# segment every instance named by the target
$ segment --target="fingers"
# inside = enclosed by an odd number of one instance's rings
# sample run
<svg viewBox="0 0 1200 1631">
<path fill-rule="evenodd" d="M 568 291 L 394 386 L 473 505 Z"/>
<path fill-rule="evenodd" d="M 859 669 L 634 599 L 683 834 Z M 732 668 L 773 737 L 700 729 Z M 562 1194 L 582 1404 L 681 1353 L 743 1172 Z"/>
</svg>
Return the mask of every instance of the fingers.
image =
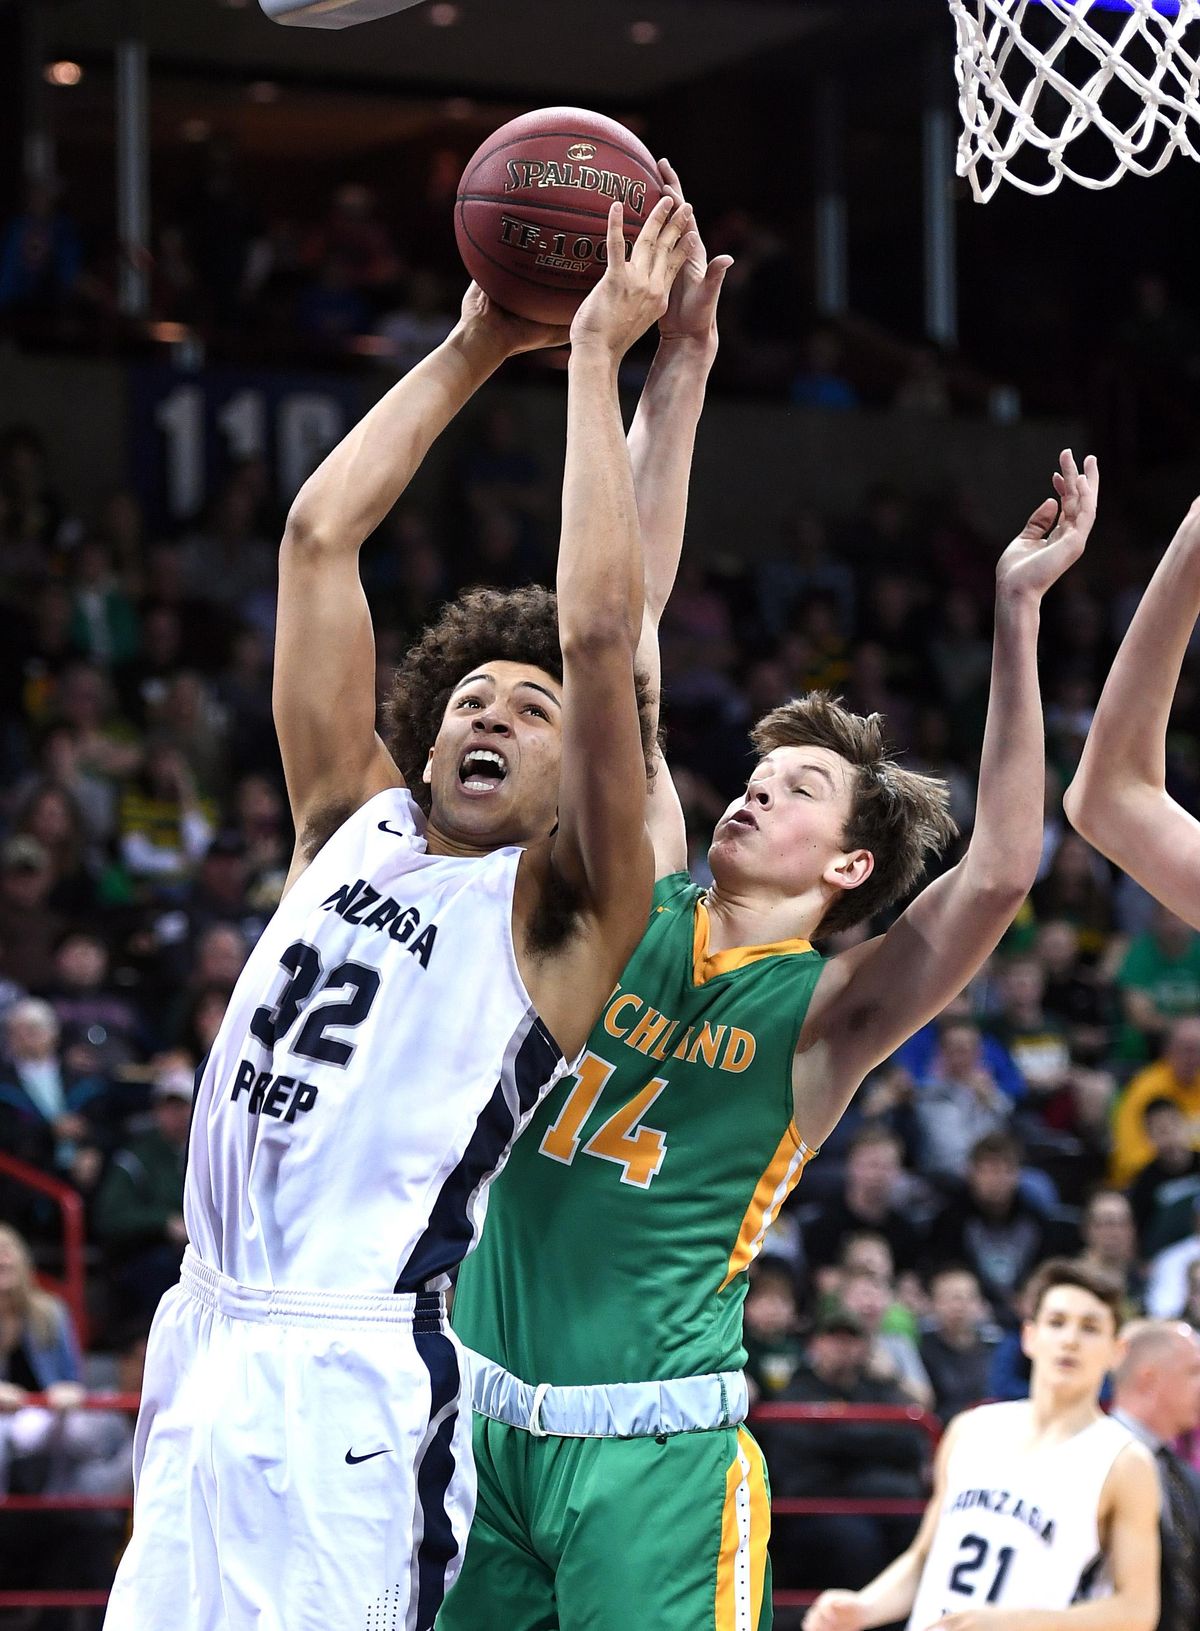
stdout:
<svg viewBox="0 0 1200 1631">
<path fill-rule="evenodd" d="M 610 267 L 625 264 L 626 252 L 622 203 L 618 200 L 613 202 L 610 207 L 606 230 L 608 263 Z M 648 227 L 653 217 L 653 211 L 646 224 Z"/>
<path fill-rule="evenodd" d="M 665 192 L 646 218 L 634 246 L 634 255 L 649 256 L 653 254 L 661 234 L 672 213 L 677 208 L 676 201 L 669 192 Z"/>
<path fill-rule="evenodd" d="M 693 213 L 690 205 L 682 204 L 674 207 L 671 215 L 661 229 L 655 244 L 650 270 L 651 276 L 663 277 L 669 287 L 688 256 L 689 250 L 689 234 L 693 239 L 692 249 L 699 240 L 693 229 Z"/>
<path fill-rule="evenodd" d="M 1027 539 L 1043 541 L 1056 520 L 1058 509 L 1058 501 L 1052 497 L 1043 501 L 1032 514 L 1022 530 L 1020 537 Z"/>
</svg>

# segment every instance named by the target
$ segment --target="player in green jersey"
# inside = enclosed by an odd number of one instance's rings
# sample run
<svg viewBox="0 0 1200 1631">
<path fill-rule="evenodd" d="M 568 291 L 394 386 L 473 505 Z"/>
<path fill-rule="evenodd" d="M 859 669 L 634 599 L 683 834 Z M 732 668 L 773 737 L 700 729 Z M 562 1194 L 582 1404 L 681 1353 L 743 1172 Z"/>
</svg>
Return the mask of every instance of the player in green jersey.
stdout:
<svg viewBox="0 0 1200 1631">
<path fill-rule="evenodd" d="M 1097 476 L 1063 456 L 1058 527 L 1053 498 L 1041 506 L 998 564 L 994 669 L 974 835 L 964 860 L 926 889 L 885 934 L 827 961 L 810 944 L 907 894 L 952 833 L 943 784 L 904 770 L 886 757 L 880 720 L 858 718 L 825 696 L 776 708 L 754 732 L 760 758 L 746 789 L 717 826 L 710 854 L 714 885 L 705 893 L 688 880 L 683 814 L 665 765 L 647 797 L 659 879 L 648 927 L 571 1078 L 544 1101 L 492 1189 L 483 1240 L 460 1274 L 453 1319 L 474 1363 L 479 1504 L 460 1579 L 438 1619 L 439 1631 L 754 1631 L 770 1625 L 769 1498 L 762 1456 L 747 1430 L 741 1318 L 749 1264 L 808 1159 L 834 1127 L 865 1074 L 946 1005 L 990 954 L 1032 885 L 1041 848 L 1043 734 L 1035 659 L 1041 596 L 1082 550 L 1094 513 Z M 725 263 L 706 267 L 700 247 L 677 281 L 630 439 L 647 570 L 647 625 L 640 657 L 657 685 L 657 623 L 679 560 L 693 439 L 716 342 L 715 309 Z"/>
</svg>

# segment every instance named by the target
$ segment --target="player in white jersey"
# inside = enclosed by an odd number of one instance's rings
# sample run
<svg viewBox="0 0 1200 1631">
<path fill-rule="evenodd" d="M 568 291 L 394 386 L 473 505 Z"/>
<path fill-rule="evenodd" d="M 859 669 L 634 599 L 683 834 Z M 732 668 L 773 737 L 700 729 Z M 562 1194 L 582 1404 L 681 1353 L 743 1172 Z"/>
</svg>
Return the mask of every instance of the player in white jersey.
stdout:
<svg viewBox="0 0 1200 1631">
<path fill-rule="evenodd" d="M 804 1619 L 804 1631 L 864 1631 L 907 1618 L 908 1631 L 1151 1631 L 1158 1619 L 1158 1482 L 1150 1454 L 1128 1431 L 1105 1416 L 1098 1403 L 1103 1382 L 1116 1357 L 1121 1288 L 1082 1263 L 1051 1259 L 1036 1272 L 1026 1292 L 1030 1313 L 1021 1337 L 1032 1366 L 1030 1400 L 978 1407 L 955 1418 L 939 1445 L 932 1497 L 913 1545 L 860 1592 L 826 1591 Z"/>
<path fill-rule="evenodd" d="M 135 1525 L 105 1620 L 112 1631 L 428 1631 L 461 1558 L 474 1498 L 468 1423 L 459 1413 L 460 1353 L 444 1319 L 443 1290 L 477 1234 L 486 1187 L 539 1100 L 577 1055 L 649 913 L 653 857 L 644 827 L 646 755 L 634 658 L 642 616 L 642 564 L 636 505 L 615 383 L 622 354 L 661 313 L 687 247 L 691 212 L 668 195 L 649 217 L 627 263 L 619 204 L 609 214 L 609 268 L 570 326 L 567 444 L 557 602 L 544 591 L 476 592 L 448 609 L 399 669 L 384 742 L 376 733 L 375 643 L 357 566 L 359 548 L 401 495 L 435 436 L 507 356 L 569 337 L 506 315 L 472 287 L 456 331 L 373 409 L 304 486 L 292 509 L 282 546 L 273 707 L 298 841 L 283 901 L 244 968 L 197 1087 L 185 1195 L 189 1245 L 181 1277 L 154 1320 L 135 1446 Z"/>
</svg>

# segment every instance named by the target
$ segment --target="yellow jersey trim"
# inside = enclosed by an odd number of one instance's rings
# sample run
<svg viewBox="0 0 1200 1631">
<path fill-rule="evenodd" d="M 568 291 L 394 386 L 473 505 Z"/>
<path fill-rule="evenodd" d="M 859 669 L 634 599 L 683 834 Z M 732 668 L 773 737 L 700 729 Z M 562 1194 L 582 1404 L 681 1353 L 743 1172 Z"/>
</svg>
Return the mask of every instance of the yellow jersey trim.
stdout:
<svg viewBox="0 0 1200 1631">
<path fill-rule="evenodd" d="M 756 1187 L 741 1225 L 725 1277 L 716 1290 L 722 1291 L 757 1257 L 767 1233 L 784 1202 L 799 1181 L 805 1167 L 816 1151 L 804 1142 L 792 1120 Z"/>
<path fill-rule="evenodd" d="M 704 899 L 698 899 L 695 907 L 693 953 L 693 984 L 702 985 L 712 978 L 750 965 L 768 957 L 809 953 L 814 949 L 807 940 L 792 939 L 764 945 L 731 948 L 714 953 L 709 953 L 710 921 Z"/>
<path fill-rule="evenodd" d="M 761 1451 L 745 1428 L 737 1428 L 734 1459 L 727 1468 L 717 1569 L 714 1622 L 716 1631 L 739 1631 L 739 1627 L 759 1627 L 765 1588 L 767 1550 L 770 1528 L 770 1512 L 764 1459 Z"/>
</svg>

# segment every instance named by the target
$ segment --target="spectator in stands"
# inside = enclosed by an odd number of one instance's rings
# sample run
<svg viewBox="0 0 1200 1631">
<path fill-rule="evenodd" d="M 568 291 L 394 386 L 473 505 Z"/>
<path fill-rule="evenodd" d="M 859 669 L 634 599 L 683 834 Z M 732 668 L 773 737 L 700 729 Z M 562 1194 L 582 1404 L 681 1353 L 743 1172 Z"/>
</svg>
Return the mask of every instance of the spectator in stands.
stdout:
<svg viewBox="0 0 1200 1631">
<path fill-rule="evenodd" d="M 953 1018 L 939 1027 L 938 1045 L 927 1074 L 918 1079 L 914 1105 L 919 1147 L 917 1167 L 923 1174 L 944 1184 L 954 1182 L 982 1137 L 1007 1127 L 1014 1105 L 984 1058 L 980 1028 L 972 1020 Z"/>
<path fill-rule="evenodd" d="M 75 1408 L 83 1398 L 82 1366 L 76 1333 L 66 1307 L 36 1287 L 30 1254 L 22 1238 L 11 1229 L 0 1224 L 0 1487 L 21 1495 L 63 1493 L 71 1487 L 67 1475 L 78 1459 L 76 1433 L 89 1431 L 87 1415 Z M 0 1545 L 0 1590 L 51 1591 L 104 1588 L 111 1579 L 114 1536 L 111 1523 L 97 1523 L 93 1513 L 4 1514 Z M 30 1406 L 30 1393 L 44 1394 L 45 1406 Z"/>
<path fill-rule="evenodd" d="M 965 1264 L 975 1275 L 981 1289 L 1001 1323 L 1012 1324 L 1016 1318 L 1015 1296 L 1040 1259 L 1046 1256 L 1051 1241 L 1045 1218 L 1020 1192 L 1021 1147 L 1011 1134 L 1000 1129 L 984 1136 L 971 1148 L 965 1189 L 949 1201 L 933 1223 L 929 1247 L 929 1259 L 935 1264 Z"/>
<path fill-rule="evenodd" d="M 1164 906 L 1156 905 L 1150 930 L 1133 938 L 1116 977 L 1127 1025 L 1120 1047 L 1123 1058 L 1145 1060 L 1165 1042 L 1174 1020 L 1200 1012 L 1200 936 Z"/>
<path fill-rule="evenodd" d="M 885 1316 L 894 1300 L 894 1288 L 891 1282 L 868 1269 L 859 1268 L 843 1272 L 839 1288 L 839 1300 L 842 1307 L 860 1321 L 867 1335 L 869 1346 L 866 1373 L 872 1380 L 893 1385 L 914 1403 L 924 1408 L 932 1408 L 933 1389 L 915 1343 L 910 1335 L 884 1329 Z"/>
<path fill-rule="evenodd" d="M 1200 1258 L 1198 1258 L 1188 1265 L 1186 1277 L 1186 1298 L 1181 1317 L 1195 1329 L 1200 1330 Z"/>
<path fill-rule="evenodd" d="M 276 542 L 265 535 L 260 510 L 260 475 L 256 462 L 249 459 L 233 470 L 214 500 L 203 526 L 184 541 L 181 567 L 189 594 L 219 611 L 225 619 L 234 618 L 264 600 L 273 600 L 276 572 Z"/>
<path fill-rule="evenodd" d="M 122 795 L 119 813 L 119 838 L 121 859 L 127 871 L 148 895 L 173 899 L 205 854 L 214 836 L 214 809 L 197 791 L 194 777 L 181 751 L 163 739 L 151 739 L 147 745 L 143 771 L 137 781 L 128 785 Z"/>
<path fill-rule="evenodd" d="M 431 353 L 452 330 L 457 319 L 455 303 L 448 294 L 442 280 L 435 272 L 419 270 L 413 272 L 408 280 L 402 304 L 389 311 L 379 320 L 375 332 L 385 342 L 387 358 L 398 374 L 404 374 Z"/>
<path fill-rule="evenodd" d="M 1157 1319 L 1175 1319 L 1181 1317 L 1190 1297 L 1190 1276 L 1194 1265 L 1200 1262 L 1200 1195 L 1193 1202 L 1193 1233 L 1160 1252 L 1150 1261 L 1148 1286 L 1145 1301 L 1146 1313 Z"/>
<path fill-rule="evenodd" d="M 1111 1173 L 1114 1187 L 1124 1188 L 1155 1158 L 1155 1148 L 1145 1126 L 1146 1109 L 1153 1101 L 1166 1099 L 1177 1105 L 1185 1116 L 1194 1122 L 1200 1115 L 1200 1016 L 1175 1019 L 1168 1032 L 1163 1056 L 1137 1073 L 1130 1081 L 1117 1102 L 1113 1123 Z"/>
<path fill-rule="evenodd" d="M 1106 867 L 1098 855 L 1074 832 L 1065 830 L 1044 874 L 1033 887 L 1031 898 L 1038 923 L 1054 920 L 1066 921 L 1075 929 L 1081 953 L 1093 959 L 1102 955 L 1115 928 L 1111 881 Z"/>
<path fill-rule="evenodd" d="M 1146 1278 L 1139 1261 L 1138 1240 L 1132 1207 L 1128 1198 L 1122 1191 L 1102 1187 L 1093 1193 L 1085 1207 L 1081 1230 L 1084 1249 L 1080 1256 L 1081 1261 L 1101 1271 L 1125 1288 L 1125 1318 L 1131 1318 L 1141 1313 L 1146 1292 Z"/>
<path fill-rule="evenodd" d="M 203 1058 L 212 1047 L 228 1006 L 230 988 L 220 985 L 209 985 L 196 992 L 182 1017 L 182 1023 L 169 1035 L 168 1039 L 196 1058 Z"/>
<path fill-rule="evenodd" d="M 5 1060 L 0 1069 L 0 1148 L 48 1175 L 66 1181 L 85 1193 L 92 1191 L 100 1176 L 106 1139 L 104 1113 L 109 1084 L 101 1075 L 76 1073 L 64 1061 L 59 1050 L 59 1031 L 53 1008 L 41 999 L 25 998 L 10 1007 L 4 1023 Z M 53 1215 L 40 1199 L 27 1203 L 35 1210 L 29 1215 L 42 1225 Z"/>
<path fill-rule="evenodd" d="M 75 1406 L 81 1395 L 81 1364 L 79 1346 L 73 1323 L 65 1306 L 36 1286 L 31 1252 L 22 1237 L 8 1225 L 0 1222 L 0 1415 L 10 1415 L 22 1407 L 29 1392 L 45 1393 L 51 1410 L 65 1410 Z"/>
<path fill-rule="evenodd" d="M 187 1236 L 183 1216 L 183 1188 L 194 1074 L 193 1061 L 184 1053 L 161 1054 L 152 1064 L 152 1128 L 114 1154 L 96 1198 L 93 1225 L 97 1238 L 109 1248 L 118 1316 L 144 1320 L 148 1323 L 164 1292 L 177 1281 Z"/>
<path fill-rule="evenodd" d="M 86 914 L 95 902 L 95 881 L 89 869 L 88 836 L 83 811 L 70 792 L 55 781 L 41 778 L 25 791 L 14 813 L 13 834 L 27 834 L 41 844 L 47 855 L 52 874 L 49 904 L 51 910 L 73 918 Z"/>
<path fill-rule="evenodd" d="M 985 1400 L 989 1395 L 989 1370 L 998 1334 L 990 1319 L 975 1276 L 965 1268 L 949 1264 L 930 1277 L 931 1323 L 921 1340 L 919 1353 L 935 1394 L 933 1409 L 945 1424 L 959 1412 Z"/>
<path fill-rule="evenodd" d="M 9 838 L 0 849 L 0 972 L 26 990 L 39 991 L 49 988 L 54 976 L 53 950 L 66 925 L 50 904 L 54 881 L 50 857 L 44 846 L 31 836 L 19 835 Z"/>
<path fill-rule="evenodd" d="M 144 1055 L 144 1020 L 134 999 L 111 982 L 110 950 L 101 936 L 88 928 L 68 929 L 55 952 L 55 979 L 49 998 L 59 1025 L 64 1058 L 71 1068 L 86 1074 L 101 1074 L 110 1078 Z"/>
<path fill-rule="evenodd" d="M 1192 1203 L 1200 1191 L 1200 1151 L 1195 1148 L 1191 1126 L 1180 1105 L 1170 1098 L 1156 1098 L 1147 1103 L 1143 1112 L 1143 1127 L 1155 1155 L 1141 1170 L 1128 1191 L 1143 1254 L 1149 1257 L 1186 1236 L 1191 1227 Z"/>
<path fill-rule="evenodd" d="M 138 649 L 139 639 L 138 620 L 134 604 L 114 569 L 110 549 L 100 537 L 86 537 L 77 547 L 71 558 L 72 580 L 72 639 L 74 646 L 91 660 L 108 667 L 118 667 L 132 659 Z"/>
<path fill-rule="evenodd" d="M 1200 1621 L 1200 1477 L 1174 1453 L 1173 1441 L 1200 1426 L 1200 1341 L 1192 1330 L 1179 1323 L 1137 1321 L 1124 1333 L 1126 1350 L 1114 1376 L 1113 1417 L 1152 1451 L 1158 1472 L 1162 1502 L 1160 1529 L 1162 1541 L 1159 1631 L 1192 1631 Z"/>
<path fill-rule="evenodd" d="M 0 436 L 0 516 L 2 520 L 6 572 L 14 570 L 11 556 L 28 565 L 39 579 L 44 577 L 51 557 L 53 543 L 63 516 L 62 505 L 50 474 L 46 445 L 41 433 L 26 423 L 7 426 Z"/>
<path fill-rule="evenodd" d="M 795 1283 L 787 1267 L 776 1259 L 759 1260 L 752 1268 L 744 1309 L 743 1339 L 747 1352 L 746 1370 L 754 1399 L 776 1397 L 789 1383 L 801 1360 L 803 1348 L 800 1338 Z"/>
<path fill-rule="evenodd" d="M 253 773 L 243 777 L 235 788 L 232 831 L 242 842 L 249 879 L 249 903 L 258 910 L 268 905 L 272 910 L 277 902 L 290 864 L 293 838 L 287 808 L 278 785 L 264 774 Z"/>
<path fill-rule="evenodd" d="M 1053 1128 L 1075 1130 L 1097 1145 L 1106 1142 L 1109 1108 L 1116 1087 L 1110 1074 L 1075 1064 L 1066 1027 L 1046 1012 L 1044 1002 L 1047 979 L 1036 957 L 1021 957 L 1008 962 L 1001 975 L 1003 1008 L 993 1028 L 999 1040 L 1006 1046 L 1023 1078 L 1027 1092 L 1023 1108 Z"/>
<path fill-rule="evenodd" d="M 281 777 L 271 711 L 271 645 L 260 629 L 244 627 L 233 636 L 229 661 L 215 682 L 216 701 L 224 712 L 228 726 L 226 742 L 230 773 L 234 778 L 274 773 Z"/>
<path fill-rule="evenodd" d="M 129 723 L 116 711 L 112 685 L 105 671 L 93 664 L 79 661 L 71 664 L 63 673 L 57 688 L 55 714 L 71 731 L 79 771 L 115 782 L 133 774 L 141 761 L 141 748 Z"/>
<path fill-rule="evenodd" d="M 1039 925 L 1036 943 L 1037 957 L 1045 978 L 1042 1001 L 1046 1015 L 1066 1029 L 1073 1058 L 1086 1065 L 1100 1065 L 1108 1059 L 1115 1013 L 1114 993 L 1095 967 L 1084 962 L 1080 955 L 1078 935 L 1071 924 L 1063 920 L 1051 920 Z"/>
<path fill-rule="evenodd" d="M 248 940 L 239 925 L 213 920 L 193 940 L 179 943 L 173 950 L 178 954 L 179 979 L 169 979 L 167 993 L 173 999 L 166 1023 L 168 1035 L 173 1045 L 181 1045 L 192 1052 L 179 1030 L 187 1024 L 197 997 L 210 992 L 230 993 L 248 955 Z M 170 966 L 175 967 L 175 959 L 169 957 Z M 199 1051 L 194 1057 L 204 1057 Z"/>
<path fill-rule="evenodd" d="M 916 1497 L 922 1493 L 922 1442 L 919 1434 L 906 1424 L 833 1422 L 774 1426 L 762 1435 L 776 1494 L 815 1497 Z M 916 1524 L 906 1519 L 821 1514 L 777 1523 L 776 1568 L 783 1583 L 818 1588 L 829 1582 L 852 1587 L 863 1584 L 907 1543 Z M 809 1342 L 806 1358 L 781 1396 L 783 1402 L 912 1405 L 906 1394 L 892 1384 L 873 1380 L 868 1373 L 870 1342 L 862 1323 L 846 1310 L 834 1307 L 819 1318 Z"/>
<path fill-rule="evenodd" d="M 899 1201 L 903 1178 L 902 1146 L 898 1137 L 884 1126 L 867 1123 L 855 1134 L 846 1158 L 843 1191 L 823 1204 L 816 1218 L 804 1231 L 805 1253 L 813 1272 L 837 1263 L 844 1240 L 853 1233 L 870 1232 L 884 1234 L 892 1249 L 897 1274 L 903 1274 L 916 1268 L 921 1249 L 921 1237 Z"/>
</svg>

